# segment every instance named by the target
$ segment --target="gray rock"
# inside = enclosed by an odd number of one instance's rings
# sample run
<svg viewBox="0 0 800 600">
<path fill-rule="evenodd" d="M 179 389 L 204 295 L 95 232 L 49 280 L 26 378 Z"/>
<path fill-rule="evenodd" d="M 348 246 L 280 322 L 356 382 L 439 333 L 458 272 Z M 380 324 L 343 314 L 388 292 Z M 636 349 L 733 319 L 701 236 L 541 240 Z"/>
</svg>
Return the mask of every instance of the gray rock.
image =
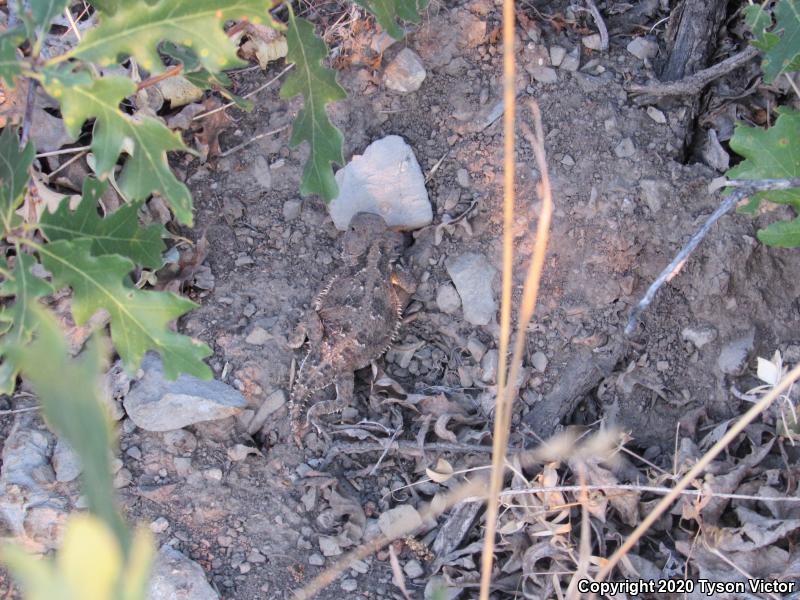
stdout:
<svg viewBox="0 0 800 600">
<path fill-rule="evenodd" d="M 471 184 L 469 175 L 468 171 L 464 168 L 458 168 L 456 175 L 456 179 L 459 186 L 466 189 L 470 188 Z"/>
<path fill-rule="evenodd" d="M 592 34 L 582 38 L 582 42 L 585 47 L 592 50 L 600 50 L 602 43 L 601 36 L 598 34 Z"/>
<path fill-rule="evenodd" d="M 218 595 L 207 581 L 203 570 L 199 565 L 168 545 L 163 545 L 159 551 L 153 566 L 147 592 L 147 600 L 174 600 L 179 598 L 183 600 L 220 600 Z"/>
<path fill-rule="evenodd" d="M 636 152 L 636 149 L 633 142 L 630 138 L 624 138 L 614 149 L 614 154 L 619 158 L 628 158 L 634 156 Z"/>
<path fill-rule="evenodd" d="M 485 353 L 481 361 L 481 380 L 487 383 L 493 383 L 496 381 L 498 368 L 499 354 L 497 349 L 492 349 Z"/>
<path fill-rule="evenodd" d="M 296 219 L 301 215 L 302 202 L 299 200 L 288 200 L 283 204 L 282 211 L 285 221 L 291 221 Z"/>
<path fill-rule="evenodd" d="M 667 183 L 662 181 L 650 180 L 645 179 L 640 181 L 640 189 L 642 198 L 645 202 L 652 213 L 657 213 L 661 210 L 662 206 L 669 203 L 673 190 L 671 186 Z"/>
<path fill-rule="evenodd" d="M 549 51 L 551 64 L 552 66 L 557 67 L 561 66 L 567 54 L 566 49 L 560 46 L 554 46 L 551 46 Z"/>
<path fill-rule="evenodd" d="M 168 529 L 170 525 L 169 521 L 165 517 L 161 516 L 151 522 L 149 526 L 151 531 L 157 534 L 162 533 Z"/>
<path fill-rule="evenodd" d="M 746 368 L 750 352 L 753 350 L 754 336 L 754 330 L 752 330 L 745 335 L 729 342 L 722 347 L 717 362 L 717 366 L 723 373 L 731 375 L 741 375 Z"/>
<path fill-rule="evenodd" d="M 543 66 L 538 66 L 534 67 L 527 69 L 535 81 L 541 83 L 547 84 L 558 83 L 558 76 L 554 68 Z"/>
<path fill-rule="evenodd" d="M 350 578 L 342 580 L 340 585 L 343 591 L 348 592 L 356 592 L 358 585 L 357 580 Z"/>
<path fill-rule="evenodd" d="M 69 482 L 74 480 L 82 473 L 82 466 L 79 457 L 72 447 L 65 439 L 58 437 L 51 461 L 56 474 L 56 480 L 60 482 Z"/>
<path fill-rule="evenodd" d="M 406 533 L 414 530 L 423 523 L 421 516 L 413 506 L 406 504 L 397 506 L 382 513 L 378 519 L 378 526 L 383 535 L 390 539 L 394 539 Z"/>
<path fill-rule="evenodd" d="M 784 362 L 788 364 L 792 364 L 800 363 L 800 344 L 791 344 L 787 346 L 783 356 Z"/>
<path fill-rule="evenodd" d="M 538 371 L 543 373 L 546 369 L 548 364 L 548 360 L 546 355 L 542 351 L 538 351 L 533 354 L 531 361 L 531 365 Z"/>
<path fill-rule="evenodd" d="M 405 563 L 403 569 L 406 575 L 411 579 L 416 579 L 424 575 L 424 570 L 421 564 L 416 560 L 412 559 Z"/>
<path fill-rule="evenodd" d="M 661 124 L 666 124 L 667 122 L 666 117 L 662 111 L 653 106 L 649 106 L 646 111 L 649 117 L 655 122 Z"/>
<path fill-rule="evenodd" d="M 486 259 L 483 255 L 475 253 L 468 253 L 455 258 L 448 258 L 445 264 L 447 270 L 461 298 L 464 316 L 467 321 L 475 325 L 486 325 L 495 317 L 497 306 L 492 286 L 492 282 L 497 271 Z"/>
<path fill-rule="evenodd" d="M 316 553 L 311 554 L 308 559 L 308 563 L 313 566 L 325 566 L 325 559 L 320 553 Z"/>
<path fill-rule="evenodd" d="M 453 285 L 449 284 L 444 284 L 437 289 L 436 299 L 436 303 L 439 310 L 447 314 L 451 314 L 457 311 L 461 306 L 461 299 Z"/>
<path fill-rule="evenodd" d="M 704 161 L 707 165 L 720 172 L 727 171 L 730 165 L 730 156 L 720 143 L 715 129 L 709 129 L 707 133 L 707 138 L 701 149 L 701 155 Z"/>
<path fill-rule="evenodd" d="M 343 168 L 336 173 L 336 180 L 339 187 L 339 195 L 329 204 L 329 211 L 335 225 L 340 231 L 347 228 L 353 215 L 363 211 L 381 215 L 390 227 L 405 229 L 416 229 L 432 223 L 433 213 L 423 175 L 412 148 L 400 136 L 390 135 L 374 142 L 367 147 L 363 155 L 357 155 Z"/>
<path fill-rule="evenodd" d="M 566 71 L 573 72 L 577 72 L 580 67 L 580 49 L 576 46 L 573 50 L 568 53 L 563 59 L 560 65 L 560 68 Z"/>
<path fill-rule="evenodd" d="M 420 58 L 415 52 L 408 48 L 404 48 L 397 55 L 387 66 L 384 73 L 384 82 L 387 88 L 402 93 L 409 93 L 417 91 L 421 86 L 426 77 L 426 72 Z"/>
<path fill-rule="evenodd" d="M 247 426 L 248 431 L 252 436 L 261 429 L 268 417 L 282 407 L 286 402 L 286 393 L 281 389 L 277 389 L 268 396 L 260 406 L 250 422 Z"/>
<path fill-rule="evenodd" d="M 269 341 L 273 339 L 273 335 L 260 326 L 255 326 L 245 339 L 246 343 L 259 346 L 266 344 Z"/>
<path fill-rule="evenodd" d="M 268 162 L 263 155 L 257 155 L 254 160 L 251 170 L 254 179 L 263 189 L 270 189 L 272 186 L 272 177 Z"/>
<path fill-rule="evenodd" d="M 177 429 L 200 422 L 221 419 L 237 414 L 248 404 L 240 392 L 217 380 L 205 381 L 195 377 L 183 374 L 178 377 L 176 381 L 165 380 L 161 360 L 154 353 L 148 353 L 141 364 L 145 374 L 132 388 L 124 401 L 125 408 L 132 421 L 139 427 L 148 431 L 167 431 Z"/>
<path fill-rule="evenodd" d="M 486 352 L 487 348 L 481 341 L 476 338 L 470 338 L 467 343 L 467 349 L 468 351 L 476 362 L 480 361 Z"/>
<path fill-rule="evenodd" d="M 4 442 L 2 456 L 2 470 L 0 474 L 0 529 L 2 537 L 13 537 L 31 552 L 44 553 L 59 546 L 68 514 L 68 507 L 65 499 L 51 494 L 50 490 L 55 480 L 55 474 L 50 464 L 48 449 L 55 437 L 48 432 L 35 429 L 32 423 L 32 415 L 23 415 L 18 418 Z"/>
<path fill-rule="evenodd" d="M 319 536 L 319 547 L 324 557 L 336 556 L 342 554 L 342 550 L 335 538 L 328 536 Z"/>
<path fill-rule="evenodd" d="M 651 39 L 644 37 L 635 37 L 627 46 L 627 51 L 634 56 L 642 60 L 651 59 L 655 57 L 659 51 L 659 47 L 657 42 Z"/>
<path fill-rule="evenodd" d="M 715 340 L 717 336 L 717 332 L 716 329 L 710 326 L 698 326 L 696 327 L 687 327 L 682 330 L 682 338 L 687 341 L 691 342 L 695 347 L 699 349 Z"/>
</svg>

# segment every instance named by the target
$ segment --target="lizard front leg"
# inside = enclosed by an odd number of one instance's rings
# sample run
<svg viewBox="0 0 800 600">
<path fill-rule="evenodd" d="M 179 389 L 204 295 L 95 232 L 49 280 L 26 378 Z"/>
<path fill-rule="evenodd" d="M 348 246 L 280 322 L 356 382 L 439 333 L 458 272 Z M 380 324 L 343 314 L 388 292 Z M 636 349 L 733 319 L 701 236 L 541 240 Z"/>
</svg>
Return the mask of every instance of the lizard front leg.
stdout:
<svg viewBox="0 0 800 600">
<path fill-rule="evenodd" d="M 310 407 L 307 413 L 307 423 L 313 425 L 320 434 L 327 437 L 319 423 L 319 418 L 325 415 L 332 414 L 340 411 L 352 404 L 354 393 L 354 373 L 349 371 L 338 376 L 335 381 L 336 395 L 334 399 L 319 402 Z"/>
<path fill-rule="evenodd" d="M 300 348 L 307 339 L 312 346 L 319 343 L 322 338 L 323 332 L 323 325 L 317 312 L 309 308 L 298 323 L 291 337 L 287 342 L 288 347 L 295 349 Z"/>
</svg>

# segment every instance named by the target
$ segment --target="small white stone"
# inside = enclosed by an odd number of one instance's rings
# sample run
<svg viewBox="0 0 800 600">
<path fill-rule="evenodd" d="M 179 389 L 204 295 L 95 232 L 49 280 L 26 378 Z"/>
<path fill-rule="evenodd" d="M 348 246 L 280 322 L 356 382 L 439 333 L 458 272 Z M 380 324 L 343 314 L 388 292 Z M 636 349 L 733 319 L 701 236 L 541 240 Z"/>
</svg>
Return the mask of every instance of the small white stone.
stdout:
<svg viewBox="0 0 800 600">
<path fill-rule="evenodd" d="M 260 346 L 263 345 L 273 338 L 272 334 L 271 334 L 266 330 L 261 327 L 257 326 L 248 334 L 245 340 L 248 344 Z"/>
<path fill-rule="evenodd" d="M 567 53 L 566 49 L 560 46 L 550 46 L 550 58 L 552 66 L 556 67 L 560 67 Z"/>
<path fill-rule="evenodd" d="M 627 51 L 641 60 L 652 59 L 657 55 L 659 48 L 658 43 L 644 37 L 635 37 L 627 46 Z"/>
<path fill-rule="evenodd" d="M 566 71 L 572 72 L 576 72 L 580 67 L 580 49 L 576 46 L 573 50 L 568 53 L 566 57 L 564 57 L 560 65 L 560 68 Z"/>
<path fill-rule="evenodd" d="M 662 111 L 653 106 L 649 106 L 647 109 L 647 113 L 650 118 L 655 122 L 661 124 L 666 124 L 667 120 L 666 117 Z"/>
<path fill-rule="evenodd" d="M 165 531 L 169 528 L 169 522 L 166 518 L 162 516 L 151 522 L 149 526 L 152 532 L 157 533 L 161 533 Z"/>
<path fill-rule="evenodd" d="M 547 84 L 558 83 L 558 76 L 554 68 L 542 66 L 528 68 L 528 70 L 531 75 L 537 82 Z"/>
<path fill-rule="evenodd" d="M 416 579 L 424 575 L 424 570 L 421 564 L 417 560 L 411 559 L 404 565 L 403 569 L 406 575 L 411 579 Z"/>
<path fill-rule="evenodd" d="M 543 373 L 546 369 L 548 364 L 548 360 L 545 354 L 540 351 L 536 351 L 533 355 L 531 359 L 531 365 L 538 371 Z"/>
<path fill-rule="evenodd" d="M 387 88 L 402 93 L 408 93 L 417 91 L 421 86 L 426 77 L 426 72 L 421 60 L 417 54 L 409 48 L 401 50 L 398 54 L 385 69 L 384 78 L 384 82 Z"/>
<path fill-rule="evenodd" d="M 628 158 L 634 156 L 636 153 L 636 149 L 633 142 L 630 138 L 624 138 L 614 149 L 614 154 L 619 158 Z"/>
<path fill-rule="evenodd" d="M 436 303 L 439 310 L 447 314 L 451 314 L 457 311 L 461 306 L 461 299 L 452 284 L 444 284 L 438 288 L 436 298 Z"/>
<path fill-rule="evenodd" d="M 592 34 L 582 38 L 582 42 L 585 47 L 592 50 L 600 50 L 602 43 L 601 36 L 598 34 Z"/>
</svg>

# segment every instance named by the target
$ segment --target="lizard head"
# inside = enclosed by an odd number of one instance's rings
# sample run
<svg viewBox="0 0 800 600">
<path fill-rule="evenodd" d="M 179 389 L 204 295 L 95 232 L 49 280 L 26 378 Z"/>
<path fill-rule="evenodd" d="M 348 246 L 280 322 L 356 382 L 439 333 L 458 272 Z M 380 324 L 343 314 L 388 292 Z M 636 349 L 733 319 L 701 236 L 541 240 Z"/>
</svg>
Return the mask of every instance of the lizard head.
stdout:
<svg viewBox="0 0 800 600">
<path fill-rule="evenodd" d="M 353 216 L 343 238 L 342 244 L 343 248 L 343 257 L 347 260 L 353 260 L 363 255 L 374 242 L 380 242 L 382 248 L 387 256 L 394 256 L 400 253 L 403 243 L 403 237 L 400 233 L 390 230 L 382 217 L 376 214 L 364 212 L 360 212 Z"/>
</svg>

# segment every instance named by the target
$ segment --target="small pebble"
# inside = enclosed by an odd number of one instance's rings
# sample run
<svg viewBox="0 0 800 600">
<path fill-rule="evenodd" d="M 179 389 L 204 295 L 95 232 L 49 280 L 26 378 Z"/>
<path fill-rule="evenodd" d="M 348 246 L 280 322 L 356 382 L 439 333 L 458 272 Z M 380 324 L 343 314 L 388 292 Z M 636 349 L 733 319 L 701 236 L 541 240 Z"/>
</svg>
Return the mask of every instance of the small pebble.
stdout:
<svg viewBox="0 0 800 600">
<path fill-rule="evenodd" d="M 291 221 L 296 219 L 301 215 L 302 202 L 299 200 L 289 200 L 284 202 L 282 210 L 285 221 Z"/>
<path fill-rule="evenodd" d="M 650 118 L 655 122 L 661 124 L 666 124 L 667 120 L 666 117 L 662 111 L 653 106 L 649 106 L 647 109 L 647 113 Z"/>
<path fill-rule="evenodd" d="M 548 360 L 545 354 L 540 351 L 536 351 L 533 355 L 531 359 L 531 363 L 536 370 L 543 373 L 546 369 L 548 364 Z"/>
<path fill-rule="evenodd" d="M 416 579 L 424 575 L 424 570 L 421 564 L 416 560 L 411 559 L 404 565 L 403 569 L 406 575 L 411 579 Z"/>
<path fill-rule="evenodd" d="M 325 562 L 325 558 L 319 553 L 315 553 L 311 554 L 308 559 L 308 563 L 313 566 L 324 566 Z"/>
<path fill-rule="evenodd" d="M 582 38 L 582 42 L 585 47 L 592 50 L 600 50 L 601 46 L 601 36 L 598 34 L 592 34 Z"/>
<path fill-rule="evenodd" d="M 550 58 L 552 66 L 557 67 L 561 66 L 564 59 L 567 53 L 566 49 L 560 46 L 551 46 L 550 49 Z"/>
<path fill-rule="evenodd" d="M 457 311 L 461 305 L 461 298 L 452 284 L 444 284 L 437 289 L 436 300 L 437 307 L 442 313 L 451 314 Z"/>
<path fill-rule="evenodd" d="M 166 518 L 162 516 L 150 523 L 150 530 L 155 533 L 161 533 L 165 531 L 169 528 L 169 522 Z"/>
<path fill-rule="evenodd" d="M 465 168 L 459 168 L 456 175 L 457 182 L 461 187 L 466 188 L 470 188 L 470 180 L 468 172 Z"/>
<path fill-rule="evenodd" d="M 636 151 L 633 141 L 629 138 L 624 138 L 614 149 L 615 155 L 619 158 L 627 158 L 631 157 L 635 155 Z"/>
<path fill-rule="evenodd" d="M 356 591 L 358 585 L 356 580 L 351 578 L 347 578 L 349 579 L 344 579 L 341 583 L 341 587 L 343 591 L 348 592 L 352 592 Z"/>
</svg>

